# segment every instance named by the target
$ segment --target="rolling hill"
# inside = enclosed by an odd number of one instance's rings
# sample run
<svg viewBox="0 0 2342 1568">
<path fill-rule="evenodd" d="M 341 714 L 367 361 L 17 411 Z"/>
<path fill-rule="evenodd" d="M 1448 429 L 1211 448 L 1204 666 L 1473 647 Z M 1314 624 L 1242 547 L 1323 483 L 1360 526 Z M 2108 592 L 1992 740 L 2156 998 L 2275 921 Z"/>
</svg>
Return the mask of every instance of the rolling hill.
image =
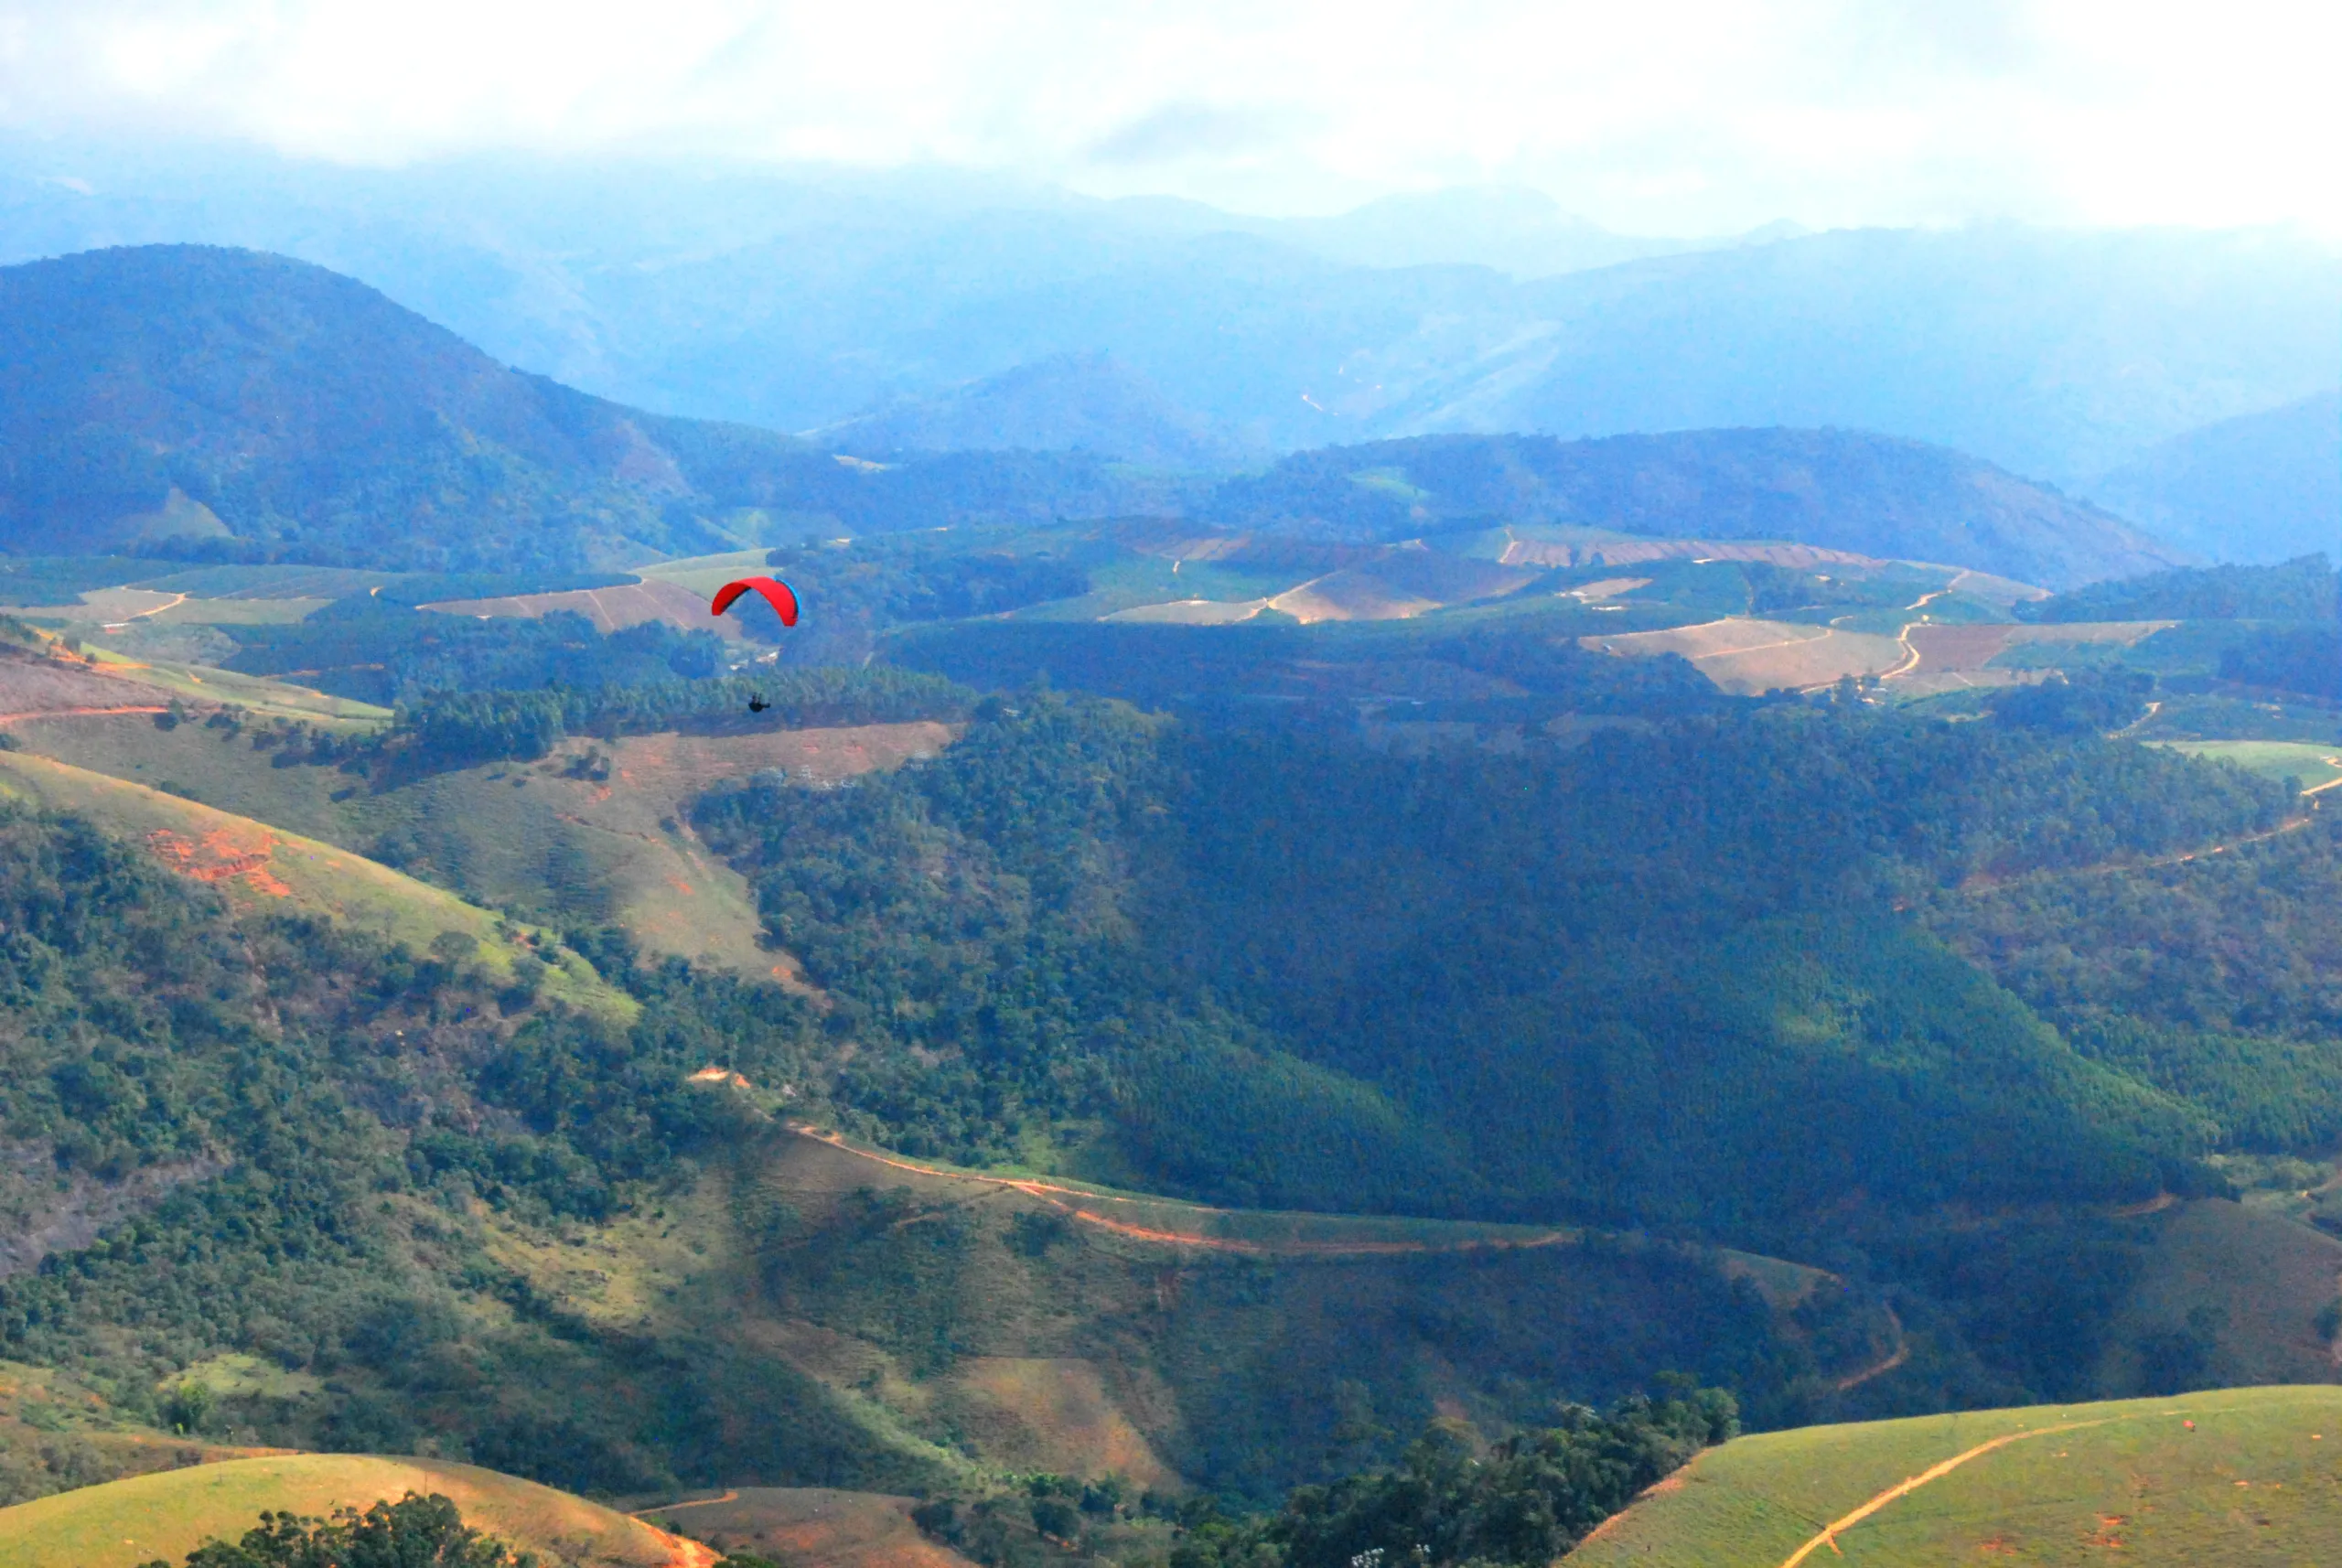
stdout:
<svg viewBox="0 0 2342 1568">
<path fill-rule="evenodd" d="M 564 569 L 751 543 L 776 531 L 939 522 L 994 507 L 1025 515 L 1080 496 L 1090 505 L 1136 504 L 1154 492 L 1120 486 L 1097 459 L 1021 457 L 1000 476 L 967 456 L 909 473 L 851 469 L 803 444 L 768 431 L 654 417 L 509 369 L 357 281 L 280 256 L 180 245 L 92 252 L 0 271 L 0 547 L 23 555 L 97 554 L 129 543 L 188 554 L 421 569 Z"/>
<path fill-rule="evenodd" d="M 1437 437 L 1310 452 L 1226 484 L 1134 470 L 1225 463 L 1234 448 L 1120 363 L 1096 355 L 1058 360 L 928 402 L 900 403 L 828 432 L 830 445 L 885 453 L 954 446 L 900 464 L 845 458 L 771 432 L 653 416 L 511 371 L 355 281 L 277 256 L 188 247 L 102 251 L 0 271 L 0 547 L 27 555 L 89 555 L 119 549 L 402 569 L 558 572 L 755 544 L 959 523 L 1183 511 L 1210 525 L 1340 540 L 1397 540 L 1455 526 L 1565 522 L 1656 536 L 1778 539 L 1870 555 L 1935 561 L 2054 586 L 2170 565 L 2179 557 L 2115 518 L 1961 454 L 1905 440 L 1829 430 L 1737 430 L 1565 443 L 1544 437 Z"/>
<path fill-rule="evenodd" d="M 2154 1400 L 1982 1411 L 1856 1425 L 1821 1426 L 1737 1439 L 1699 1455 L 1566 1556 L 1573 1568 L 1788 1568 L 1824 1562 L 1883 1567 L 1973 1560 L 2057 1563 L 2108 1559 L 2149 1565 L 2326 1562 L 2342 1535 L 2342 1508 L 2333 1491 L 2332 1444 L 2342 1440 L 2342 1391 L 2328 1386 L 2229 1389 Z"/>
<path fill-rule="evenodd" d="M 494 914 L 360 855 L 165 791 L 23 752 L 0 753 L 0 795 L 83 816 L 142 844 L 170 870 L 218 889 L 232 908 L 248 912 L 279 908 L 323 916 L 423 951 L 449 931 L 468 939 L 475 961 L 507 983 L 529 971 L 550 996 L 589 1011 L 630 1016 L 633 1004 L 549 933 L 516 931 Z"/>
<path fill-rule="evenodd" d="M 1424 437 L 1295 454 L 1258 477 L 1231 479 L 1215 496 L 1209 516 L 1222 525 L 1340 541 L 1385 540 L 1500 523 L 1576 524 L 1661 537 L 1782 540 L 1876 557 L 1944 563 L 2053 587 L 2155 570 L 2186 559 L 2117 517 L 1959 452 L 1907 440 L 1842 430 L 1735 429 L 1570 441 L 1533 435 Z"/>
<path fill-rule="evenodd" d="M 2216 561 L 2266 564 L 2315 553 L 2342 554 L 2342 393 L 2331 391 L 2273 409 L 2229 419 L 2160 441 L 2133 461 L 2085 485 L 2086 492 L 2179 547 Z"/>
<path fill-rule="evenodd" d="M 0 1509 L 0 1568 L 131 1568 L 160 1559 L 175 1563 L 209 1539 L 233 1541 L 255 1525 L 263 1510 L 288 1511 L 315 1519 L 414 1493 L 446 1496 L 461 1509 L 465 1522 L 564 1568 L 704 1568 L 714 1553 L 583 1498 L 475 1466 L 444 1461 L 344 1455 L 286 1455 L 225 1461 L 105 1483 Z"/>
</svg>

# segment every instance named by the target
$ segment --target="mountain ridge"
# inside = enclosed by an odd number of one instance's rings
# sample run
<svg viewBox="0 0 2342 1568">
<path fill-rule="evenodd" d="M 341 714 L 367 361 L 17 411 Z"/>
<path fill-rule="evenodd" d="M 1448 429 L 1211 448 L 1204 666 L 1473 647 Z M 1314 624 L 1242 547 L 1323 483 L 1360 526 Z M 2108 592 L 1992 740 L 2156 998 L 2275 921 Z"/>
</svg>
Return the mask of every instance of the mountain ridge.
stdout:
<svg viewBox="0 0 2342 1568">
<path fill-rule="evenodd" d="M 1441 217 L 1390 235 L 1386 205 L 1328 220 L 1260 220 L 1164 199 L 1112 201 L 964 173 L 484 159 L 362 172 L 218 150 L 181 156 L 0 141 L 0 202 L 18 257 L 130 240 L 220 242 L 285 251 L 364 278 L 514 363 L 636 407 L 791 429 L 815 428 L 897 396 L 923 397 L 1054 354 L 1112 351 L 1178 403 L 1278 450 L 1451 428 L 1543 428 L 1561 435 L 1741 424 L 1844 424 L 1948 444 L 2069 487 L 2127 461 L 2156 439 L 2323 389 L 2342 352 L 2342 263 L 2327 242 L 2287 231 L 2069 232 L 2010 225 L 1742 237 L 1662 246 L 1678 252 L 1545 277 L 1535 249 L 1578 233 L 1496 193 L 1446 192 L 1392 200 Z"/>
<path fill-rule="evenodd" d="M 1778 539 L 1883 558 L 1941 562 L 2055 587 L 2162 569 L 2190 561 L 2111 514 L 2018 478 L 1977 456 L 1907 439 L 1853 431 L 1741 428 L 1563 440 L 1551 436 L 1447 435 L 1295 454 L 1262 475 L 1230 480 L 1217 496 L 1215 520 L 1226 525 L 1339 541 L 1382 540 L 1479 523 L 1528 522 L 1593 525 L 1647 536 Z"/>
</svg>

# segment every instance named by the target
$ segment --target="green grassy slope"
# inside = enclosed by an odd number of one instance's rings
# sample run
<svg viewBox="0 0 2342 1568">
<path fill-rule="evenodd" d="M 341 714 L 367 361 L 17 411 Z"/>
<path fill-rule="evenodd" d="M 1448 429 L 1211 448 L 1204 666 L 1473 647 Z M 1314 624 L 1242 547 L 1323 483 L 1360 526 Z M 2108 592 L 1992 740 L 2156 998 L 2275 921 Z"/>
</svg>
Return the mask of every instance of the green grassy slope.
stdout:
<svg viewBox="0 0 2342 1568">
<path fill-rule="evenodd" d="M 242 1459 L 144 1476 L 71 1491 L 0 1510 L 0 1568 L 126 1568 L 159 1558 L 176 1562 L 208 1539 L 234 1540 L 254 1525 L 262 1510 L 287 1510 L 313 1518 L 415 1492 L 446 1495 L 457 1504 L 467 1522 L 553 1563 L 645 1568 L 692 1563 L 692 1551 L 650 1526 L 573 1495 L 473 1466 L 439 1461 L 332 1455 L 292 1455 Z"/>
<path fill-rule="evenodd" d="M 274 754 L 254 750 L 242 736 L 188 723 L 163 731 L 144 714 L 24 720 L 11 728 L 24 750 L 136 784 L 184 791 L 210 805 L 365 855 L 392 859 L 421 879 L 535 919 L 619 924 L 650 953 L 679 956 L 761 977 L 790 961 L 761 945 L 753 898 L 742 875 L 703 846 L 689 828 L 687 802 L 701 790 L 770 768 L 828 783 L 940 750 L 952 731 L 931 722 L 721 736 L 644 736 L 601 743 L 567 742 L 539 765 L 496 764 L 437 773 L 375 789 L 331 767 L 274 767 Z M 570 772 L 591 751 L 605 766 Z"/>
<path fill-rule="evenodd" d="M 475 905 L 346 850 L 168 793 L 24 752 L 0 753 L 0 791 L 86 817 L 114 832 L 146 844 L 167 865 L 222 888 L 231 906 L 250 909 L 280 908 L 326 915 L 423 951 L 445 932 L 461 933 L 477 942 L 475 961 L 504 981 L 531 971 L 547 994 L 592 1011 L 624 1016 L 634 1011 L 631 1001 L 606 984 L 586 961 L 562 948 L 549 934 L 521 930 Z"/>
<path fill-rule="evenodd" d="M 2160 742 L 2186 755 L 2230 762 L 2251 773 L 2272 779 L 2294 778 L 2305 792 L 2319 791 L 2342 780 L 2342 758 L 2334 746 L 2283 741 L 2248 740 Z"/>
<path fill-rule="evenodd" d="M 1791 1431 L 1743 1438 L 1705 1454 L 1572 1553 L 1567 1562 L 1593 1568 L 1765 1568 L 1825 1561 L 1854 1568 L 1972 1561 L 2063 1563 L 2109 1560 L 2145 1565 L 2326 1563 L 2342 1557 L 2342 1388 L 2276 1387 L 2217 1391 L 2171 1398 L 1994 1411 Z"/>
<path fill-rule="evenodd" d="M 703 1362 L 743 1367 L 778 1362 L 825 1391 L 833 1411 L 911 1477 L 1036 1469 L 1273 1496 L 1340 1461 L 1360 1423 L 1410 1435 L 1438 1412 L 1463 1413 L 1492 1429 L 1537 1420 L 1556 1391 L 1606 1400 L 1648 1380 L 1647 1364 L 1679 1365 L 1746 1384 L 1787 1375 L 1812 1391 L 1858 1370 L 1893 1332 L 1880 1313 L 1817 1270 L 1708 1250 L 1574 1230 L 1382 1218 L 1239 1212 L 1115 1193 L 1080 1183 L 961 1171 L 779 1131 L 736 1144 L 738 1163 L 659 1205 L 593 1229 L 475 1215 L 478 1247 L 549 1305 L 606 1337 L 689 1347 Z"/>
</svg>

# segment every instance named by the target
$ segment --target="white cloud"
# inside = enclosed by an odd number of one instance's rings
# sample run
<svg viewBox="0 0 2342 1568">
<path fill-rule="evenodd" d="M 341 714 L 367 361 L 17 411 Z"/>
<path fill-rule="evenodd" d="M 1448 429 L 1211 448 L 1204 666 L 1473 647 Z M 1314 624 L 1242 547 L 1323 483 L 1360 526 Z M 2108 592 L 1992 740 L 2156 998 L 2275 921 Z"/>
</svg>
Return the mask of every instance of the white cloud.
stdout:
<svg viewBox="0 0 2342 1568">
<path fill-rule="evenodd" d="M 1616 228 L 1718 231 L 1783 216 L 1815 224 L 2009 215 L 2068 221 L 2219 223 L 2294 220 L 2342 234 L 2342 98 L 2329 80 L 2342 44 L 2342 10 L 2298 0 L 2231 0 L 2218 7 L 2159 0 L 1488 0 L 1125 1 L 1003 0 L 980 7 L 919 0 L 864 0 L 851 6 L 764 0 L 0 0 L 0 118 L 30 128 L 127 128 L 252 138 L 300 155 L 389 163 L 484 147 L 693 151 L 879 165 L 940 160 L 1059 180 L 1099 194 L 1171 192 L 1263 210 L 1327 210 L 1382 192 L 1483 180 L 1531 184 Z"/>
</svg>

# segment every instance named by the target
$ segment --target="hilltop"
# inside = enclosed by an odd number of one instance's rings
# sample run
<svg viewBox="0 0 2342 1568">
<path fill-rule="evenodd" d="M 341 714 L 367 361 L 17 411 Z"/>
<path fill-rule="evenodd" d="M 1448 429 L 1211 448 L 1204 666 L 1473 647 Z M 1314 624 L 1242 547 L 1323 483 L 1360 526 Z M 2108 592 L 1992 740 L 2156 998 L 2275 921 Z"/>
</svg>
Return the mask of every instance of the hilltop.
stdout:
<svg viewBox="0 0 2342 1568">
<path fill-rule="evenodd" d="M 1801 1563 L 1903 1564 L 2007 1557 L 2021 1562 L 2090 1562 L 2100 1554 L 2146 1565 L 2327 1561 L 2342 1527 L 2332 1485 L 2332 1445 L 2342 1438 L 2342 1391 L 2325 1386 L 2232 1389 L 2154 1400 L 1981 1411 L 1855 1425 L 1821 1426 L 1737 1439 L 1702 1454 L 1567 1555 L 1573 1568 L 1793 1568 Z"/>
<path fill-rule="evenodd" d="M 1882 558 L 1936 562 L 2054 587 L 2153 570 L 2189 559 L 2113 516 L 1965 454 L 1906 439 L 1834 429 L 1723 429 L 1571 442 L 1537 435 L 1430 436 L 1302 452 L 1259 474 L 1217 479 L 1246 449 L 1112 355 L 1064 355 L 928 398 L 902 397 L 800 440 L 768 431 L 654 415 L 510 370 L 360 283 L 307 264 L 254 252 L 164 246 L 99 252 L 0 270 L 0 548 L 23 555 L 88 556 L 110 552 L 409 570 L 553 574 L 753 546 L 970 524 L 1179 514 L 1210 528 L 1326 540 L 1392 542 L 1463 528 L 1569 524 L 1645 537 L 1778 540 Z"/>
<path fill-rule="evenodd" d="M 1570 441 L 1531 435 L 1419 437 L 1297 454 L 1261 476 L 1229 481 L 1215 497 L 1211 517 L 1221 524 L 1334 541 L 1391 540 L 1495 523 L 1573 524 L 1646 536 L 1787 541 L 1874 557 L 1941 563 L 2057 588 L 2178 564 L 2187 558 L 2111 514 L 1949 448 L 1852 430 L 1730 429 Z"/>
<path fill-rule="evenodd" d="M 324 1519 L 340 1508 L 365 1509 L 376 1500 L 394 1501 L 407 1493 L 446 1496 L 461 1509 L 466 1523 L 564 1568 L 703 1568 L 715 1554 L 601 1505 L 533 1483 L 459 1463 L 348 1455 L 281 1455 L 235 1459 L 114 1481 L 0 1509 L 0 1568 L 130 1568 L 159 1559 L 175 1563 L 208 1540 L 236 1541 L 266 1509 Z"/>
<path fill-rule="evenodd" d="M 822 529 L 944 522 L 1004 504 L 1013 515 L 1074 496 L 1095 507 L 1147 496 L 1121 489 L 1098 460 L 1020 458 L 987 495 L 985 465 L 962 458 L 911 473 L 848 468 L 811 446 L 767 430 L 660 417 L 503 367 L 454 335 L 354 280 L 304 263 L 258 252 L 177 245 L 99 251 L 0 270 L 0 549 L 30 555 L 96 554 L 128 544 L 182 555 L 429 570 L 555 570 L 748 544 L 815 516 Z"/>
</svg>

